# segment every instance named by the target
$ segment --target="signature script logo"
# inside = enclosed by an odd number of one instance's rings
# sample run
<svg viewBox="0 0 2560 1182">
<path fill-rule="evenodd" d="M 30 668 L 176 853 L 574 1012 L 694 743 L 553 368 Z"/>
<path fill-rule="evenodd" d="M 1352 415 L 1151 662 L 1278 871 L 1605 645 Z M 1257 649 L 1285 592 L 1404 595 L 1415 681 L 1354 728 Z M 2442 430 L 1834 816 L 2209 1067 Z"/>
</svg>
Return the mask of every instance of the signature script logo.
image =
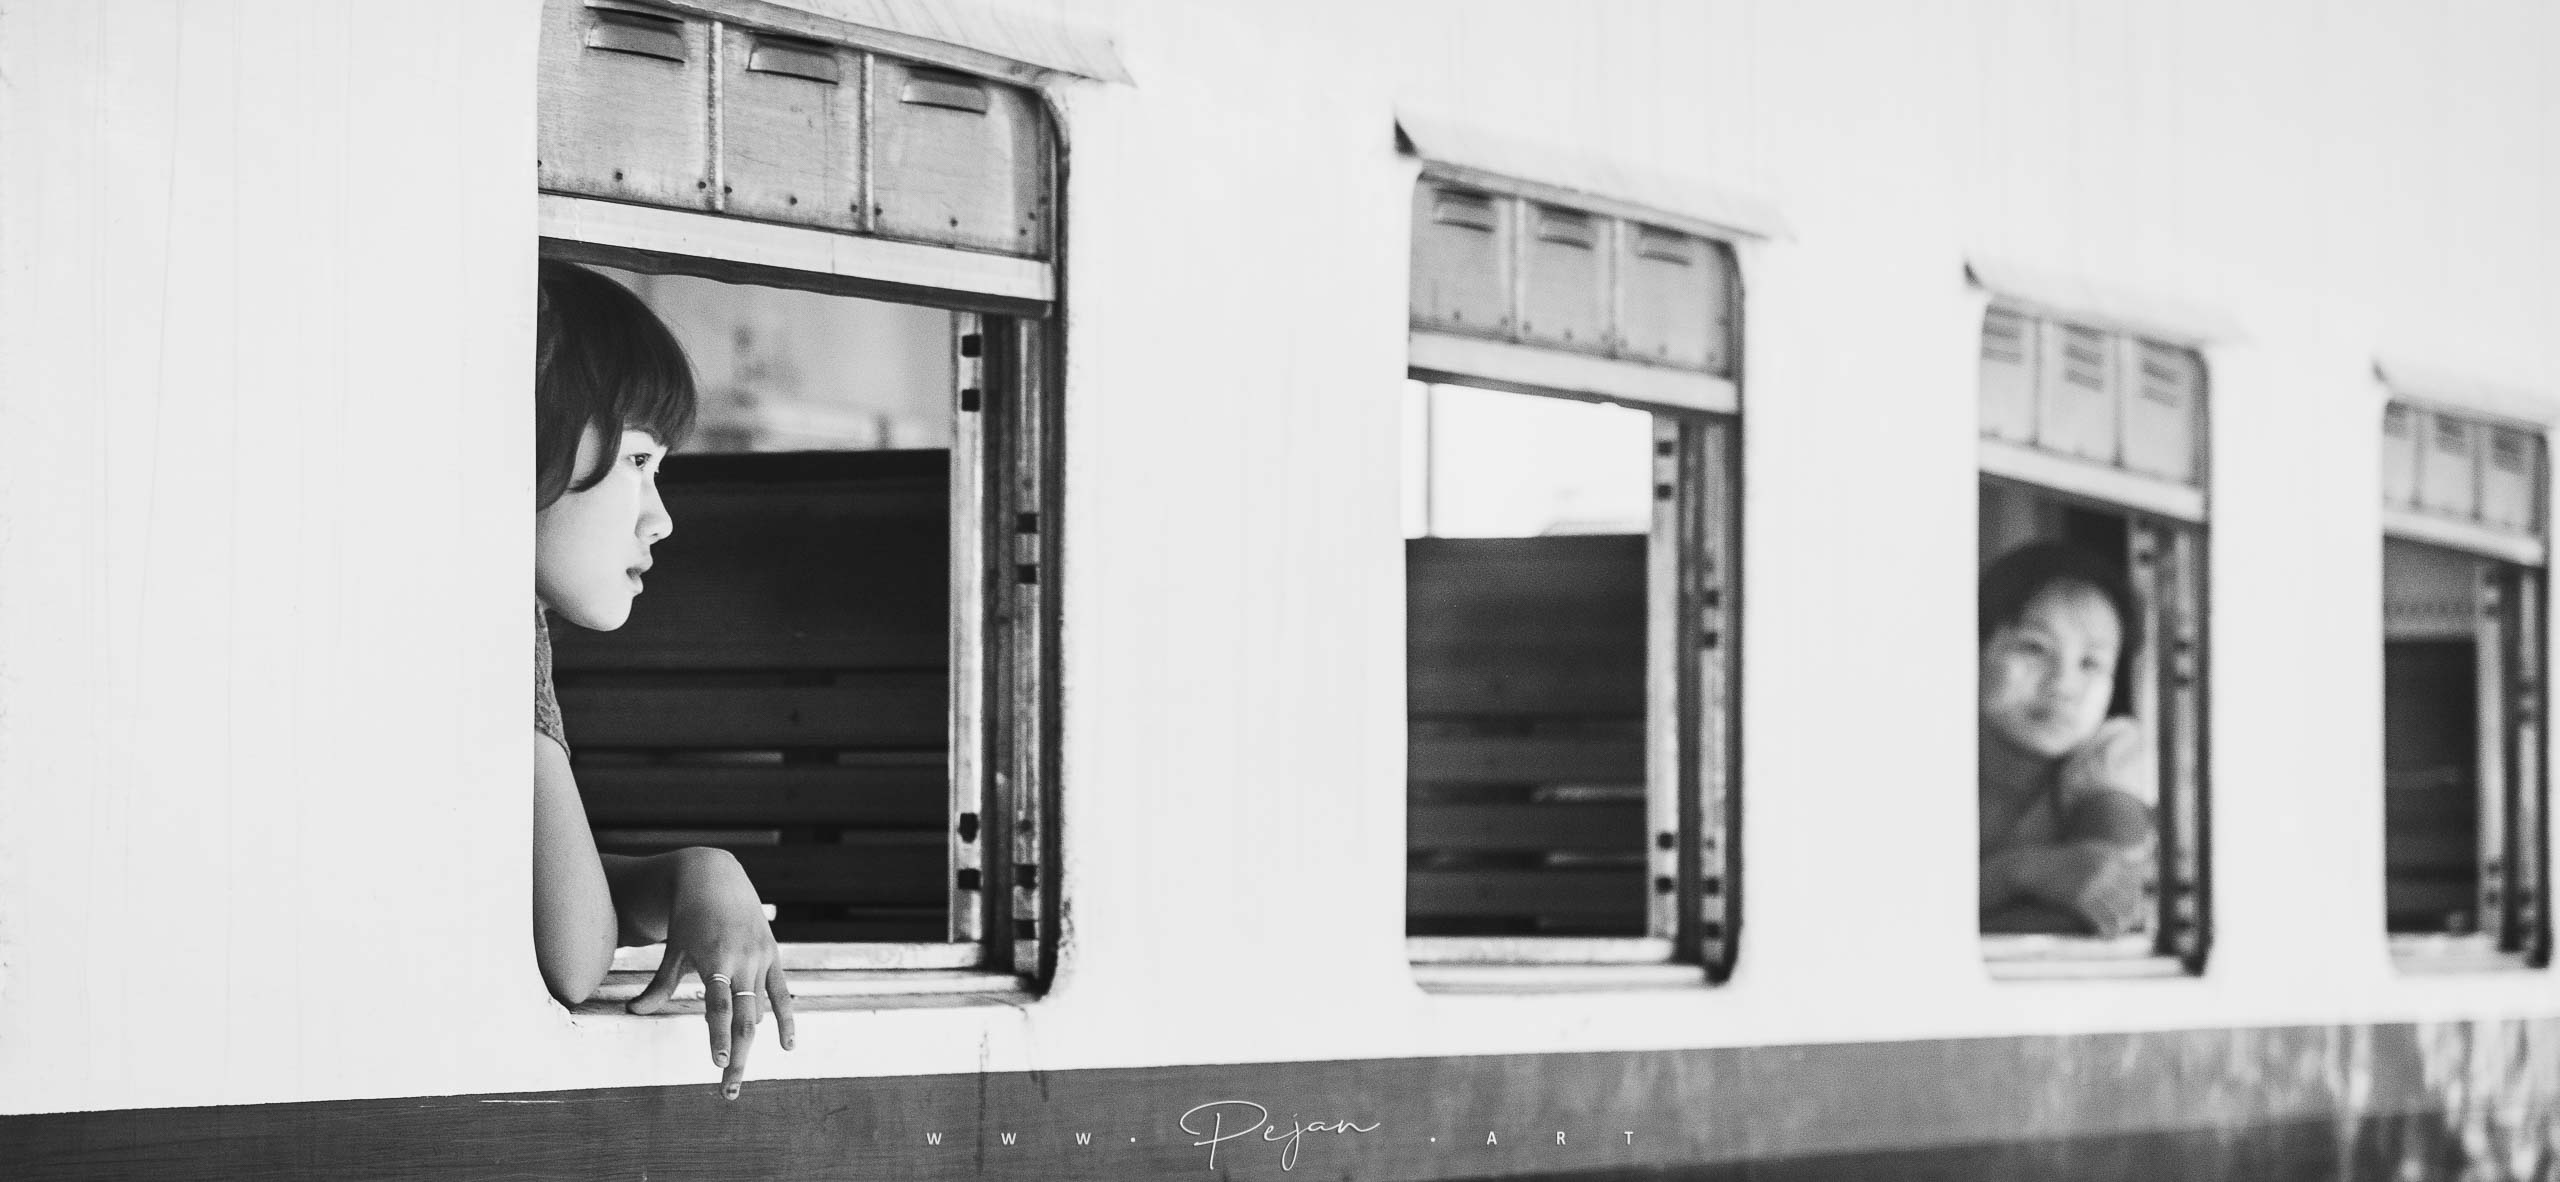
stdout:
<svg viewBox="0 0 2560 1182">
<path fill-rule="evenodd" d="M 1201 1139 L 1192 1144 L 1209 1148 L 1208 1167 L 1215 1170 L 1220 1144 L 1258 1133 L 1265 1142 L 1283 1142 L 1280 1161 L 1284 1172 L 1293 1169 L 1305 1134 L 1312 1132 L 1338 1135 L 1376 1132 L 1381 1124 L 1359 1125 L 1346 1118 L 1332 1121 L 1301 1122 L 1294 1113 L 1286 1129 L 1271 1120 L 1269 1110 L 1256 1102 L 1241 1100 L 1218 1100 L 1198 1105 L 1182 1114 L 1178 1126 L 1185 1132 Z M 1225 1125 L 1232 1120 L 1239 1126 L 1230 1132 Z"/>
</svg>

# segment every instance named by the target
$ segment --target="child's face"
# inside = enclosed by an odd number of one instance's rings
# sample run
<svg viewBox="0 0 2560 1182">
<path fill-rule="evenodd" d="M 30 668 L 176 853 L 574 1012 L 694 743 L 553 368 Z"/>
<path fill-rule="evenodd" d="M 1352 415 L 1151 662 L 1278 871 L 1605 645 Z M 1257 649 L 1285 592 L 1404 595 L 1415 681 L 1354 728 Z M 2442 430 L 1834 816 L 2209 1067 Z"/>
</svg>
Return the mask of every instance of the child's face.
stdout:
<svg viewBox="0 0 2560 1182">
<path fill-rule="evenodd" d="M 617 456 L 603 480 L 585 491 L 570 490 L 537 514 L 537 595 L 542 602 L 574 624 L 597 630 L 614 630 L 627 621 L 633 597 L 642 589 L 641 574 L 651 565 L 650 546 L 672 533 L 672 523 L 654 483 L 665 449 L 647 430 L 625 429 L 616 440 L 607 440 L 590 427 L 581 440 L 575 473 L 592 472 L 603 447 L 612 444 Z"/>
<path fill-rule="evenodd" d="M 2103 595 L 2085 584 L 2067 583 L 2049 587 L 2031 599 L 2018 621 L 2000 628 L 1983 647 L 1980 675 L 1981 714 L 1990 732 L 2011 745 L 2046 758 L 2059 758 L 2080 746 L 2102 725 L 2111 699 L 2122 631 L 2113 607 Z"/>
</svg>

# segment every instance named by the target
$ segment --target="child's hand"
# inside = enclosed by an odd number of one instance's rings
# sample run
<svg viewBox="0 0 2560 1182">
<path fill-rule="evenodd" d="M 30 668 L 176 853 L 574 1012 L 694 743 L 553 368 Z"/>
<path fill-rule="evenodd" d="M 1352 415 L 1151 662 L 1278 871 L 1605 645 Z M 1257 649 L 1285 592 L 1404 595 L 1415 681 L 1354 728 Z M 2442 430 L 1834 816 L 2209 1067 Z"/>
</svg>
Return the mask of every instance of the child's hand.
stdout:
<svg viewBox="0 0 2560 1182">
<path fill-rule="evenodd" d="M 675 859 L 664 954 L 657 976 L 628 1007 L 635 1014 L 656 1013 L 673 993 L 688 964 L 704 979 L 705 1012 L 713 1061 L 723 1068 L 723 1096 L 736 1100 L 750 1047 L 768 998 L 784 1050 L 793 1049 L 795 1037 L 791 995 L 760 897 L 733 855 L 713 848 L 690 848 L 662 856 Z"/>
<path fill-rule="evenodd" d="M 2096 789 L 2115 790 L 2146 801 L 2153 797 L 2144 782 L 2147 747 L 2140 724 L 2131 717 L 2117 716 L 2108 718 L 2096 731 L 2065 758 L 2059 777 L 2065 798 Z"/>
</svg>

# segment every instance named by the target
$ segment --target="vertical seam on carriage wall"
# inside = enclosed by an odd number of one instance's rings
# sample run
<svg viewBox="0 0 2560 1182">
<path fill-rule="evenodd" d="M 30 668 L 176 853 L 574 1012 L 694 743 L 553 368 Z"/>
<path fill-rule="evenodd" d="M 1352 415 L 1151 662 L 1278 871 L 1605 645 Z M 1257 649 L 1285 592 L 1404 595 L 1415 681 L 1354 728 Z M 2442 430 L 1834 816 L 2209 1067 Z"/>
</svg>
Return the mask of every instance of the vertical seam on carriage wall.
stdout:
<svg viewBox="0 0 2560 1182">
<path fill-rule="evenodd" d="M 724 111 L 725 45 L 725 21 L 708 21 L 708 100 L 706 106 L 708 159 L 706 167 L 712 210 L 726 213 L 728 189 L 725 179 Z"/>
</svg>

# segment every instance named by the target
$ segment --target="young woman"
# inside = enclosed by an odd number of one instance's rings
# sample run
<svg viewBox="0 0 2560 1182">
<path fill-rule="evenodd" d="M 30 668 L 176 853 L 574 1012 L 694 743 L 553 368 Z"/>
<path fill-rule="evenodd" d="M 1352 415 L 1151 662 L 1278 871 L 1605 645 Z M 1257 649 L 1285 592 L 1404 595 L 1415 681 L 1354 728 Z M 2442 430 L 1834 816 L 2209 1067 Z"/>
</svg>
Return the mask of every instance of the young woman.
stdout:
<svg viewBox="0 0 2560 1182">
<path fill-rule="evenodd" d="M 2142 642 L 2134 597 L 2120 570 L 2092 553 L 2061 544 L 2037 543 L 2012 552 L 1985 570 L 1980 587 L 1979 901 L 1983 931 L 2055 931 L 2114 936 L 2137 929 L 2147 909 L 2156 834 L 2140 783 L 2147 763 L 2143 736 L 2129 709 L 2124 663 Z"/>
<path fill-rule="evenodd" d="M 634 295 L 610 279 L 567 263 L 541 263 L 536 386 L 537 432 L 534 930 L 539 969 L 554 997 L 573 1005 L 594 993 L 619 945 L 666 944 L 662 967 L 629 1010 L 646 1015 L 663 1007 L 689 965 L 703 979 L 712 1058 L 723 1070 L 723 1095 L 735 1100 L 759 1019 L 769 1004 L 786 1051 L 795 1041 L 790 993 L 759 895 L 732 854 L 700 846 L 647 857 L 600 856 L 575 784 L 552 680 L 547 615 L 554 613 L 580 627 L 612 631 L 627 621 L 655 545 L 674 528 L 654 483 L 661 459 L 690 429 L 696 408 L 690 366 L 674 337 Z"/>
</svg>

